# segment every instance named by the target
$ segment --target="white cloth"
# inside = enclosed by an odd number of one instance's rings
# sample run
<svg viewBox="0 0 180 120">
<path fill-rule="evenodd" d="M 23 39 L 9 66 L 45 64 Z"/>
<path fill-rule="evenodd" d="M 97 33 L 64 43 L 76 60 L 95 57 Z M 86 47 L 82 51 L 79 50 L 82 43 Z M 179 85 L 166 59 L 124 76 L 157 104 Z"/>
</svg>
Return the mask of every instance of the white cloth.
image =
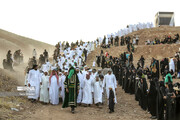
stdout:
<svg viewBox="0 0 180 120">
<path fill-rule="evenodd" d="M 47 64 L 43 64 L 41 68 L 41 69 L 43 72 L 48 71 L 49 71 L 49 66 Z"/>
<path fill-rule="evenodd" d="M 57 83 L 57 79 L 55 75 L 51 77 L 51 82 L 49 88 L 49 89 L 50 103 L 54 105 L 60 104 L 59 103 L 59 85 Z"/>
<path fill-rule="evenodd" d="M 32 55 L 32 56 L 36 58 L 37 54 L 36 50 L 34 48 Z"/>
<path fill-rule="evenodd" d="M 66 77 L 67 76 L 63 75 L 60 77 L 60 84 L 61 90 L 60 94 L 62 98 L 63 102 L 64 101 L 65 95 L 65 91 L 64 84 Z"/>
<path fill-rule="evenodd" d="M 49 103 L 49 90 L 48 92 L 49 84 L 49 76 L 47 76 L 43 75 L 41 79 L 42 85 L 41 84 L 40 97 L 40 101 L 47 103 Z"/>
<path fill-rule="evenodd" d="M 29 83 L 31 87 L 35 87 L 35 96 L 28 96 L 28 98 L 36 99 L 37 100 L 39 96 L 40 90 L 41 75 L 42 74 L 38 71 L 40 70 L 36 70 L 32 69 L 34 70 L 30 70 L 28 76 L 28 85 Z"/>
<path fill-rule="evenodd" d="M 94 100 L 95 104 L 100 103 L 102 103 L 102 92 L 101 88 L 100 83 L 99 81 L 94 81 L 94 86 L 93 84 L 94 88 Z"/>
<path fill-rule="evenodd" d="M 96 66 L 96 62 L 94 61 L 92 66 L 95 67 Z"/>
<path fill-rule="evenodd" d="M 79 92 L 77 99 L 77 103 L 81 103 L 82 102 L 83 90 L 84 83 L 83 80 L 83 75 L 79 72 L 77 75 L 80 83 L 80 87 Z"/>
<path fill-rule="evenodd" d="M 92 98 L 92 79 L 90 78 L 89 80 L 85 79 L 84 78 L 84 83 L 83 94 L 83 98 L 82 103 L 85 104 L 92 104 L 93 103 Z"/>
<path fill-rule="evenodd" d="M 25 77 L 25 81 L 24 85 L 27 86 L 28 84 L 28 73 L 26 73 Z"/>
<path fill-rule="evenodd" d="M 103 86 L 106 87 L 107 98 L 109 99 L 109 87 L 111 86 L 114 92 L 115 98 L 115 103 L 117 103 L 116 97 L 115 88 L 117 88 L 117 83 L 116 78 L 114 74 L 110 74 L 112 75 L 107 74 L 107 76 L 106 74 L 104 78 L 104 82 Z"/>
<path fill-rule="evenodd" d="M 175 71 L 175 66 L 174 61 L 175 60 L 171 59 L 169 65 L 169 71 L 173 70 L 174 73 Z"/>
</svg>

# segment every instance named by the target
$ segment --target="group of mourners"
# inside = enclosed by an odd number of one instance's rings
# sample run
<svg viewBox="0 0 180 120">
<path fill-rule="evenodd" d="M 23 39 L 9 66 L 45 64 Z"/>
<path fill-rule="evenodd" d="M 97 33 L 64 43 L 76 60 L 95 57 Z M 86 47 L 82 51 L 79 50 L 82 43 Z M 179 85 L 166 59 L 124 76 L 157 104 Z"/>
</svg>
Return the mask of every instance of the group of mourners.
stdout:
<svg viewBox="0 0 180 120">
<path fill-rule="evenodd" d="M 118 57 L 114 57 L 110 56 L 106 51 L 104 54 L 102 50 L 100 56 L 97 56 L 97 65 L 105 69 L 107 68 L 111 68 L 115 76 L 118 83 L 126 93 L 133 94 L 135 94 L 135 100 L 137 100 L 142 109 L 149 112 L 152 116 L 151 117 L 152 119 L 165 120 L 178 120 L 180 113 L 180 83 L 174 83 L 172 79 L 177 77 L 180 71 L 179 67 L 180 63 L 179 59 L 179 55 L 177 52 L 175 58 L 166 58 L 164 59 L 160 62 L 154 58 L 153 57 L 150 66 L 144 67 L 145 65 L 145 59 L 142 55 L 141 57 L 137 63 L 137 68 L 133 63 L 133 54 L 129 55 L 129 53 L 123 53 Z"/>
<path fill-rule="evenodd" d="M 3 68 L 6 69 L 13 71 L 14 71 L 13 66 L 21 64 L 23 61 L 23 55 L 21 51 L 22 50 L 16 50 L 12 56 L 11 50 L 9 50 L 6 56 L 6 59 L 3 60 Z"/>
<path fill-rule="evenodd" d="M 175 37 L 171 37 L 171 35 L 165 35 L 164 39 L 162 40 L 160 40 L 157 36 L 154 40 L 154 41 L 147 40 L 145 44 L 147 45 L 151 45 L 164 44 L 170 44 L 177 43 L 179 39 L 179 34 L 178 33 L 173 36 Z"/>
<path fill-rule="evenodd" d="M 55 51 L 56 56 L 52 63 L 49 62 L 47 57 L 47 61 L 43 64 L 41 66 L 36 64 L 33 65 L 32 69 L 27 69 L 26 73 L 25 84 L 26 86 L 33 87 L 33 85 L 36 89 L 35 95 L 27 96 L 33 102 L 40 101 L 46 104 L 50 103 L 53 105 L 59 104 L 61 98 L 63 104 L 62 108 L 71 107 L 71 112 L 74 113 L 75 108 L 77 105 L 90 106 L 93 104 L 97 105 L 97 107 L 104 104 L 106 96 L 109 101 L 108 103 L 110 111 L 110 113 L 114 112 L 114 106 L 117 102 L 116 97 L 116 89 L 117 87 L 116 78 L 111 69 L 110 69 L 104 73 L 102 70 L 96 70 L 94 65 L 90 68 L 85 64 L 86 58 L 91 51 L 93 51 L 96 46 L 97 45 L 93 43 L 88 42 L 79 44 L 75 47 L 67 47 L 63 49 L 61 43 L 58 43 Z M 32 58 L 36 57 L 34 53 Z"/>
</svg>

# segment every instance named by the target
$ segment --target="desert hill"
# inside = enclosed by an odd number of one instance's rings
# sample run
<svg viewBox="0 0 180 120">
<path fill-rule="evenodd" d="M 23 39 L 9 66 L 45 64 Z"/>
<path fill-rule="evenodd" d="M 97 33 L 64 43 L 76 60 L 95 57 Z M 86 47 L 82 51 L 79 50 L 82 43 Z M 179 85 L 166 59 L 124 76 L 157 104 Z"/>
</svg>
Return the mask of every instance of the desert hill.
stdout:
<svg viewBox="0 0 180 120">
<path fill-rule="evenodd" d="M 146 65 L 149 65 L 152 58 L 153 57 L 159 60 L 161 60 L 166 57 L 174 57 L 175 54 L 178 50 L 179 52 L 180 44 L 168 44 L 150 45 L 145 45 L 145 41 L 149 39 L 150 40 L 154 40 L 155 37 L 157 37 L 161 39 L 163 39 L 165 35 L 169 35 L 174 36 L 174 34 L 180 33 L 180 27 L 173 27 L 164 26 L 157 28 L 145 29 L 130 33 L 127 36 L 139 35 L 139 41 L 140 45 L 136 46 L 135 45 L 134 60 L 135 65 L 141 56 L 142 55 L 145 57 L 146 61 Z M 114 46 L 109 49 L 103 49 L 98 47 L 95 51 L 93 51 L 88 55 L 87 64 L 92 67 L 92 63 L 95 59 L 96 61 L 96 56 L 100 55 L 100 51 L 102 50 L 105 52 L 107 51 L 110 55 L 111 56 L 115 57 L 119 57 L 120 54 L 124 52 L 127 52 L 127 46 L 122 46 L 114 47 Z"/>
<path fill-rule="evenodd" d="M 22 53 L 23 51 L 24 58 L 24 62 L 27 63 L 27 62 L 30 56 L 31 58 L 32 56 L 32 52 L 34 48 L 36 49 L 38 56 L 44 51 L 45 48 L 49 53 L 50 57 L 53 54 L 54 46 L 49 44 L 44 43 L 39 41 L 24 37 L 17 35 L 13 33 L 8 32 L 4 30 L 0 29 L 0 52 L 1 50 L 0 55 L 0 66 L 2 69 L 2 62 L 4 58 L 5 60 L 8 49 L 9 50 L 11 50 L 12 54 L 16 51 L 15 50 L 21 49 Z"/>
<path fill-rule="evenodd" d="M 178 33 L 180 34 L 180 27 L 175 27 L 165 26 L 161 26 L 157 28 L 144 29 L 133 32 L 125 36 L 131 36 L 131 37 L 135 35 L 139 35 L 139 40 L 140 38 L 139 45 L 145 45 L 145 41 L 149 40 L 152 41 L 157 37 L 158 39 L 163 40 L 164 40 L 165 36 L 166 35 L 170 35 L 173 39 L 174 37 L 174 35 Z"/>
</svg>

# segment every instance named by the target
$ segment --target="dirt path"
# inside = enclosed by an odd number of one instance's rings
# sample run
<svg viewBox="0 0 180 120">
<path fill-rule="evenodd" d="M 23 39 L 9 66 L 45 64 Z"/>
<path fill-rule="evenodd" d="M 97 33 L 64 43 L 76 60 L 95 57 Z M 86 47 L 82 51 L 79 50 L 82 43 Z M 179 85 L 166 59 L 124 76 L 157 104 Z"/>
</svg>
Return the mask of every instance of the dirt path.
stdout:
<svg viewBox="0 0 180 120">
<path fill-rule="evenodd" d="M 90 107 L 78 107 L 75 114 L 71 114 L 70 109 L 70 108 L 63 109 L 61 108 L 62 104 L 56 106 L 48 105 L 43 105 L 39 103 L 34 104 L 36 103 L 31 104 L 30 102 L 26 103 L 28 108 L 22 113 L 21 112 L 21 116 L 16 119 L 21 120 L 25 118 L 25 120 L 131 120 L 129 119 L 138 120 L 150 120 L 150 114 L 145 111 L 142 110 L 138 104 L 138 102 L 134 100 L 134 95 L 125 94 L 121 87 L 118 87 L 117 92 L 117 99 L 118 103 L 115 106 L 115 113 L 109 114 L 108 106 L 105 103 L 102 107 L 98 108 L 97 107 L 93 105 Z M 16 72 L 10 74 L 10 76 L 16 78 L 17 82 L 18 80 L 19 85 L 24 85 L 24 74 L 25 64 L 23 64 L 15 68 Z M 18 112 L 13 115 L 18 115 Z M 10 73 L 6 71 L 4 71 L 8 74 Z"/>
<path fill-rule="evenodd" d="M 140 108 L 138 104 L 139 103 L 134 100 L 134 95 L 125 94 L 123 90 L 119 87 L 118 90 L 117 94 L 117 99 L 118 103 L 115 106 L 115 113 L 110 114 L 107 112 L 109 112 L 106 104 L 104 105 L 100 108 L 98 108 L 95 106 L 94 105 L 90 107 L 81 107 L 81 106 L 76 109 L 76 113 L 75 114 L 71 114 L 70 112 L 70 108 L 64 109 L 60 108 L 62 104 L 56 106 L 48 105 L 39 105 L 33 112 L 32 110 L 32 114 L 28 116 L 25 120 L 131 120 L 129 119 L 138 120 L 150 120 L 150 114 Z"/>
</svg>

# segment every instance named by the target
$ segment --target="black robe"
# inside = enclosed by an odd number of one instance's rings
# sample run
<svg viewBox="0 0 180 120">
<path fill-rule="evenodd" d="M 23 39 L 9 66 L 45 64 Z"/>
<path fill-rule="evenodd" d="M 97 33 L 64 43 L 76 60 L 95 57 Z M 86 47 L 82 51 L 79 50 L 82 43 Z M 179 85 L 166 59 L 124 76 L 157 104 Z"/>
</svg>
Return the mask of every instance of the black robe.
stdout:
<svg viewBox="0 0 180 120">
<path fill-rule="evenodd" d="M 148 96 L 148 109 L 150 113 L 152 116 L 156 116 L 157 112 L 156 107 L 157 101 L 156 103 L 157 92 L 155 84 L 155 81 L 150 81 L 150 88 Z"/>
<path fill-rule="evenodd" d="M 143 83 L 141 83 L 140 87 L 141 95 L 140 93 L 139 103 L 142 109 L 145 110 L 147 109 L 147 92 L 148 88 L 147 83 L 145 78 L 143 78 Z"/>
<path fill-rule="evenodd" d="M 113 90 L 110 90 L 109 93 L 109 107 L 110 111 L 114 111 L 114 107 L 115 103 L 114 102 L 114 98 L 115 98 Z"/>
</svg>

